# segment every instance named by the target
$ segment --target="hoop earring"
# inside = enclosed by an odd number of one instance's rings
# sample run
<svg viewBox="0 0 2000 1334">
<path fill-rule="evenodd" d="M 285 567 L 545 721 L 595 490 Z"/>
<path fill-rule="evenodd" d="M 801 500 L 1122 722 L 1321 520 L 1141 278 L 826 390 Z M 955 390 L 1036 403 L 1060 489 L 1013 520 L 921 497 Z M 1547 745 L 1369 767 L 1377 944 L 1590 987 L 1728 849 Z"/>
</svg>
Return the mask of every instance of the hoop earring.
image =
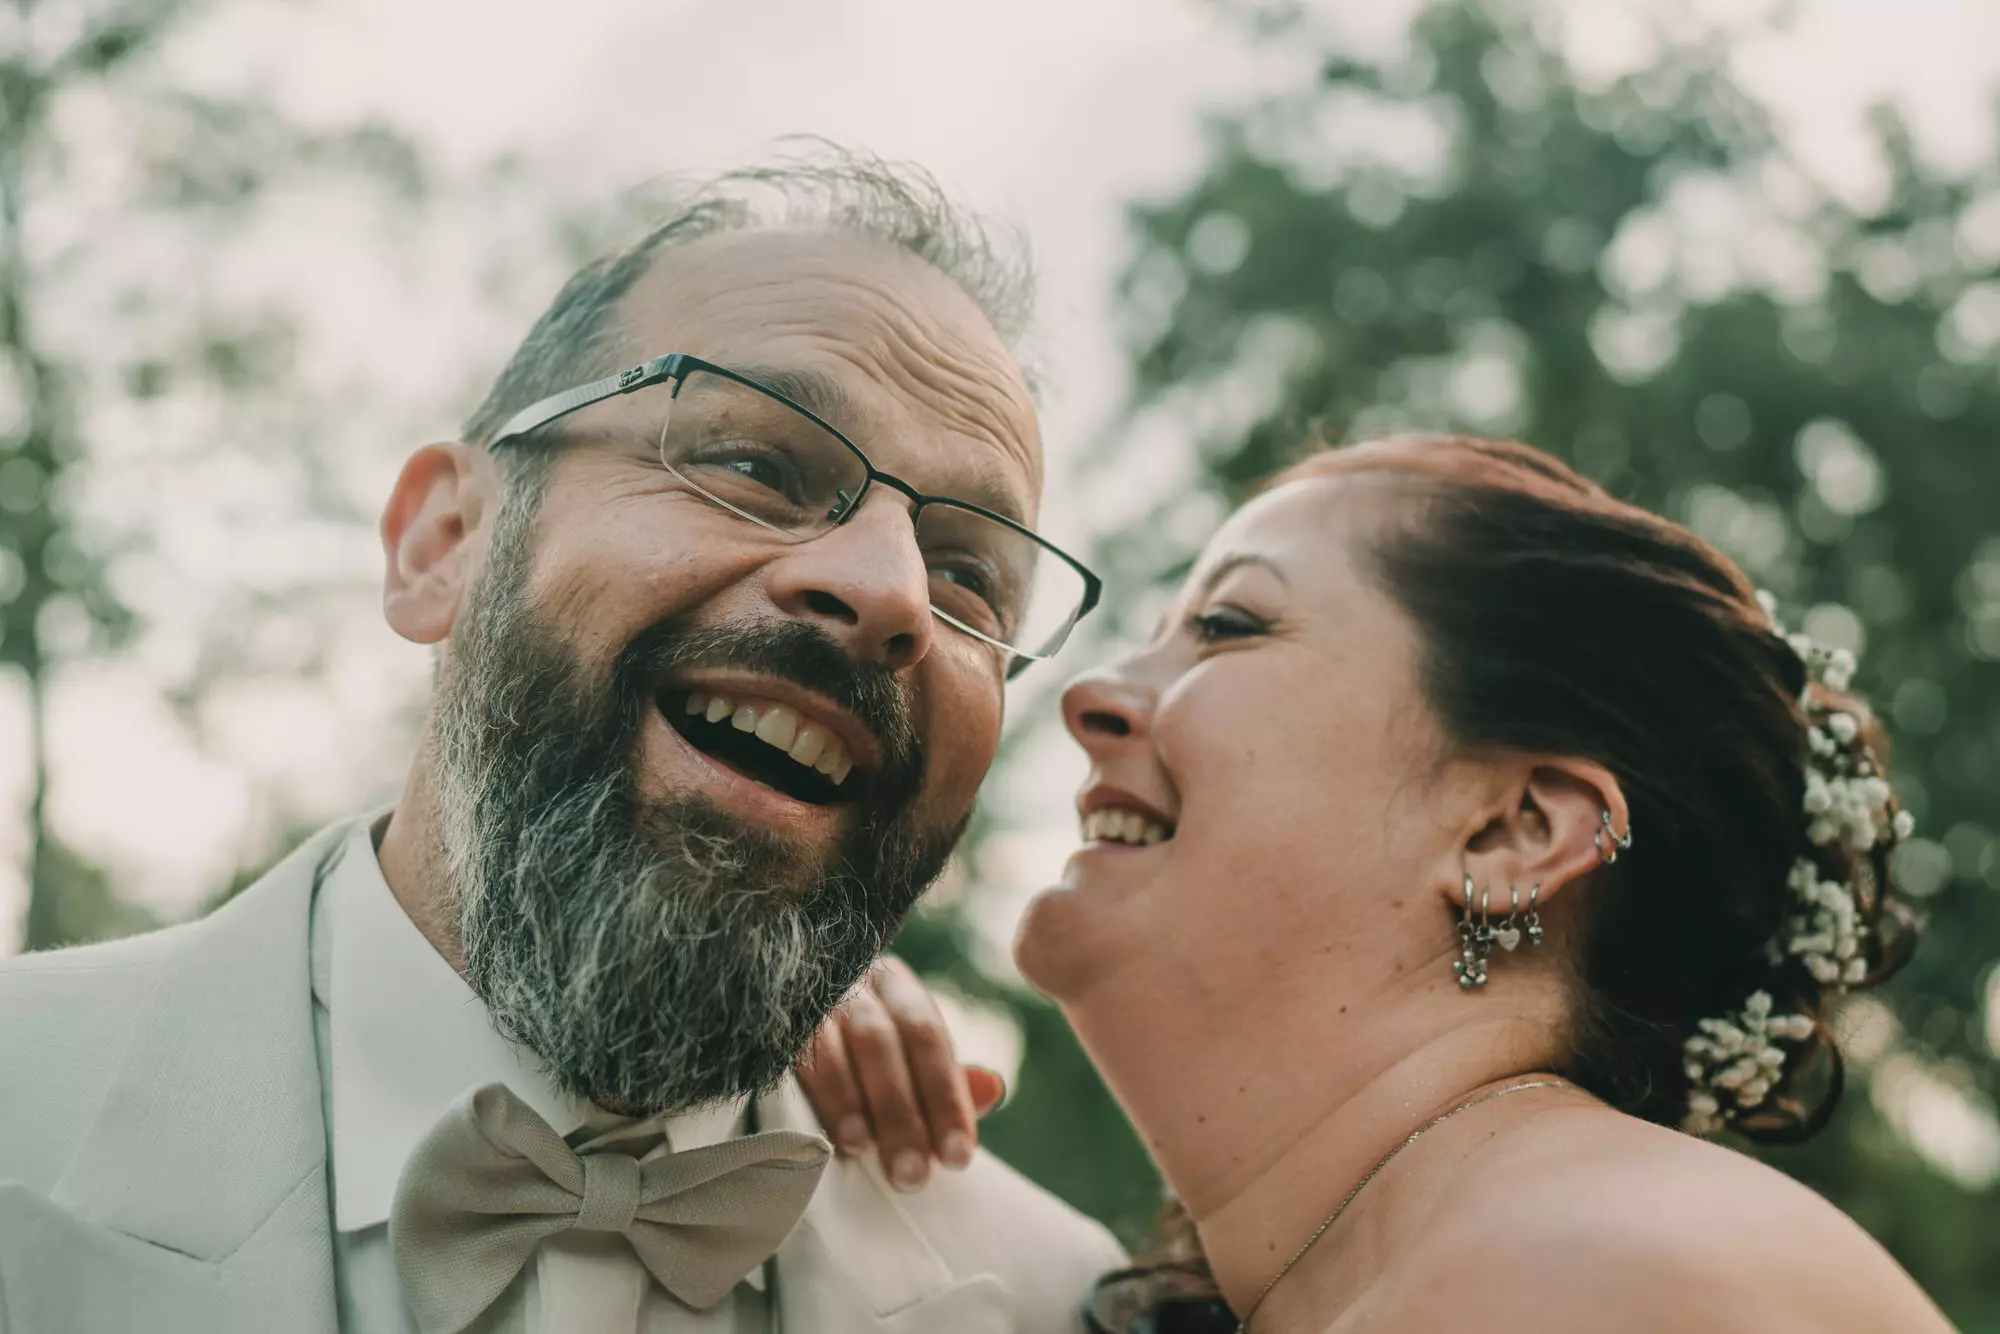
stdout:
<svg viewBox="0 0 2000 1334">
<path fill-rule="evenodd" d="M 1461 988 L 1467 990 L 1483 988 L 1488 982 L 1487 959 L 1492 944 L 1485 934 L 1491 927 L 1475 926 L 1473 918 L 1474 883 L 1470 873 L 1463 876 L 1464 900 L 1463 913 L 1456 929 L 1461 955 L 1453 964 L 1454 973 Z"/>
<path fill-rule="evenodd" d="M 1523 924 L 1530 947 L 1538 948 L 1542 945 L 1544 933 L 1538 911 L 1539 883 L 1534 883 L 1531 887 L 1531 892 L 1528 910 Z"/>
<path fill-rule="evenodd" d="M 1510 909 L 1507 916 L 1499 927 L 1493 930 L 1493 938 L 1506 952 L 1513 952 L 1521 942 L 1522 932 L 1517 925 L 1517 919 L 1519 915 L 1519 899 L 1518 886 L 1510 881 Z"/>
<path fill-rule="evenodd" d="M 1593 840 L 1601 865 L 1611 865 L 1617 862 L 1619 854 L 1632 846 L 1632 832 L 1629 827 L 1621 836 L 1615 831 L 1609 810 L 1605 808 L 1601 812 L 1601 825 L 1593 834 Z"/>
</svg>

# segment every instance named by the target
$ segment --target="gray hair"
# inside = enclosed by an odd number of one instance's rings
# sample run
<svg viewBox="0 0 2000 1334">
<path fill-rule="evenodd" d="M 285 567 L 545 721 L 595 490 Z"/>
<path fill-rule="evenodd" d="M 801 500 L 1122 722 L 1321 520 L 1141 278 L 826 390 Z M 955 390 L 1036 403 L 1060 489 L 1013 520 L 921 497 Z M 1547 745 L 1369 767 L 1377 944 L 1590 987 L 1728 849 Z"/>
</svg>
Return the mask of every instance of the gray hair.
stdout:
<svg viewBox="0 0 2000 1334">
<path fill-rule="evenodd" d="M 633 359 L 673 349 L 632 350 L 617 317 L 622 300 L 663 250 L 710 236 L 744 230 L 810 230 L 853 235 L 901 249 L 925 261 L 959 286 L 977 305 L 1006 345 L 1017 352 L 1032 313 L 1035 282 L 1025 243 L 1017 233 L 959 205 L 929 172 L 814 140 L 811 151 L 770 165 L 733 170 L 680 192 L 664 217 L 634 243 L 589 263 L 570 278 L 531 329 L 464 428 L 464 441 L 483 445 L 514 412 L 548 395 L 611 374 Z"/>
</svg>

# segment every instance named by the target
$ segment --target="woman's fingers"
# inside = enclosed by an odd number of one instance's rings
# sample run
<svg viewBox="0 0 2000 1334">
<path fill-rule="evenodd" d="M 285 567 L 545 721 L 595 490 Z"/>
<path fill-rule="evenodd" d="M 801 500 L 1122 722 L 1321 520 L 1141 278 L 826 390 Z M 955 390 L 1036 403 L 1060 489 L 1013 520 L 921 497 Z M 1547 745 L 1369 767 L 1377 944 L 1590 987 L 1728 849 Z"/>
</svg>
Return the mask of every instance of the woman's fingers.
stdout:
<svg viewBox="0 0 2000 1334">
<path fill-rule="evenodd" d="M 843 1033 L 844 1011 L 837 1011 L 822 1024 L 796 1071 L 800 1086 L 841 1153 L 858 1156 L 872 1148 L 872 1137 L 865 1103 L 854 1074 Z"/>
<path fill-rule="evenodd" d="M 843 1038 L 886 1174 L 899 1189 L 916 1190 L 929 1178 L 931 1143 L 900 1027 L 879 993 L 880 978 L 873 978 L 844 1005 Z"/>
<path fill-rule="evenodd" d="M 929 1134 L 929 1146 L 946 1165 L 961 1168 L 970 1162 L 977 1142 L 976 1111 L 966 1072 L 954 1056 L 946 1024 L 933 996 L 907 965 L 890 955 L 877 963 L 873 986 L 895 1023 Z"/>
<path fill-rule="evenodd" d="M 902 961 L 886 955 L 871 970 L 861 986 L 820 1028 L 797 1072 L 800 1084 L 841 1151 L 852 1156 L 879 1145 L 884 1171 L 897 1186 L 913 1191 L 927 1180 L 932 1156 L 956 1168 L 970 1163 L 977 1140 L 976 1119 L 992 1110 L 1005 1095 L 1004 1081 L 992 1071 L 960 1065 L 954 1057 L 946 1024 L 931 992 Z"/>
</svg>

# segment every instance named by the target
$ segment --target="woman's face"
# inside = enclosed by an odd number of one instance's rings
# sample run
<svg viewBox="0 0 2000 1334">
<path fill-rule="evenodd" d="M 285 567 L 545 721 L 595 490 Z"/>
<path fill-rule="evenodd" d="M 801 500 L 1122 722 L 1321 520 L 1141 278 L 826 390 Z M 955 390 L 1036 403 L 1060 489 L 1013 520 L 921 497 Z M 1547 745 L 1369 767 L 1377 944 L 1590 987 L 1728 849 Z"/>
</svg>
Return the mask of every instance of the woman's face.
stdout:
<svg viewBox="0 0 2000 1334">
<path fill-rule="evenodd" d="M 1065 723 L 1093 762 L 1078 802 L 1086 842 L 1069 862 L 1061 885 L 1035 900 L 1016 943 L 1023 974 L 1059 1001 L 1079 1001 L 1108 979 L 1137 971 L 1139 984 L 1199 988 L 1219 1003 L 1288 985 L 1317 987 L 1327 968 L 1387 967 L 1418 939 L 1449 947 L 1440 894 L 1456 877 L 1458 834 L 1436 801 L 1442 738 L 1419 689 L 1415 629 L 1356 563 L 1370 525 L 1399 502 L 1386 478 L 1362 476 L 1297 481 L 1266 494 L 1234 514 L 1209 544 L 1149 646 L 1118 665 L 1086 674 L 1066 690 Z"/>
</svg>

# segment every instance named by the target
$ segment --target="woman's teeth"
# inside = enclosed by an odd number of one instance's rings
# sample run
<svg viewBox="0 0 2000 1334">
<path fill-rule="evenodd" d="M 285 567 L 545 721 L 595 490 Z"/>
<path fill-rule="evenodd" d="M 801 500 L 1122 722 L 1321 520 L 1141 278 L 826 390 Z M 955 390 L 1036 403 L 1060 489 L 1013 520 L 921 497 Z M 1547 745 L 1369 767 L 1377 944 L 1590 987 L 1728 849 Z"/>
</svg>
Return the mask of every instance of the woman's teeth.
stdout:
<svg viewBox="0 0 2000 1334">
<path fill-rule="evenodd" d="M 691 691 L 683 707 L 687 715 L 702 715 L 713 724 L 727 719 L 738 730 L 749 733 L 791 757 L 796 762 L 825 775 L 836 785 L 843 784 L 854 766 L 842 742 L 825 728 L 808 720 L 786 705 L 772 701 L 748 699 Z"/>
<path fill-rule="evenodd" d="M 1100 808 L 1082 816 L 1082 835 L 1085 841 L 1107 841 L 1139 846 L 1152 846 L 1166 840 L 1169 832 L 1163 825 L 1136 811 L 1116 808 Z"/>
</svg>

